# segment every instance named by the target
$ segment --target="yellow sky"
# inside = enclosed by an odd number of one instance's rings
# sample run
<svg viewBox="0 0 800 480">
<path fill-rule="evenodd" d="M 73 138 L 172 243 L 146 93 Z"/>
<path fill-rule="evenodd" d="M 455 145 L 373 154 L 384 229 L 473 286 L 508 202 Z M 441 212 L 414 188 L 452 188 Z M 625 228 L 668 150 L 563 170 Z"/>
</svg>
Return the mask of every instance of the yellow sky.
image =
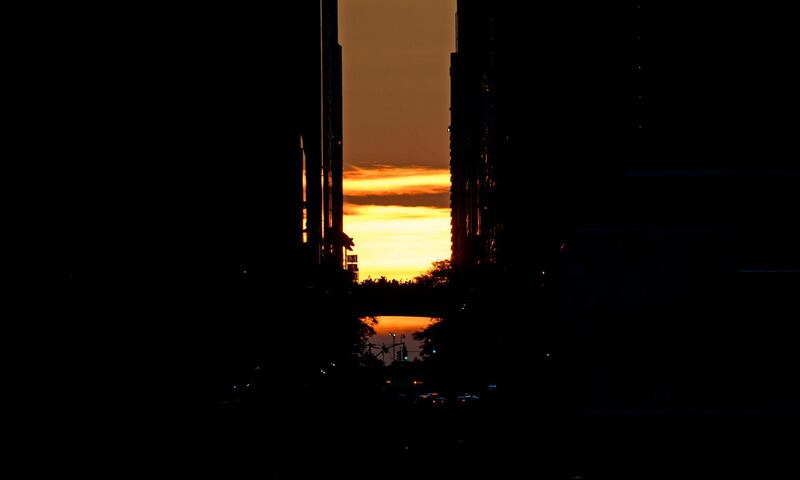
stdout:
<svg viewBox="0 0 800 480">
<path fill-rule="evenodd" d="M 429 269 L 434 261 L 445 259 L 450 257 L 450 212 L 448 208 L 346 204 L 345 209 L 345 227 L 348 234 L 355 239 L 356 246 L 353 252 L 359 255 L 360 277 L 362 281 L 370 277 L 374 279 L 384 276 L 390 279 L 409 280 Z"/>
<path fill-rule="evenodd" d="M 345 193 L 346 209 L 344 223 L 345 232 L 355 240 L 354 254 L 359 255 L 360 278 L 410 279 L 428 270 L 432 262 L 450 258 L 450 214 L 447 197 L 449 190 L 449 57 L 455 46 L 455 0 L 340 0 L 340 42 L 343 46 Z"/>
</svg>

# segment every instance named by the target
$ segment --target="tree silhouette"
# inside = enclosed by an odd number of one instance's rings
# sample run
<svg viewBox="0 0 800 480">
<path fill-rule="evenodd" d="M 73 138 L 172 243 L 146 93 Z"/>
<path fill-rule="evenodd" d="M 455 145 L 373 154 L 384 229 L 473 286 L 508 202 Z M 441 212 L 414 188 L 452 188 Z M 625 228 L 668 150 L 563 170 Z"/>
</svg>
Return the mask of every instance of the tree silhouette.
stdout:
<svg viewBox="0 0 800 480">
<path fill-rule="evenodd" d="M 416 277 L 412 282 L 414 284 L 423 287 L 444 287 L 450 284 L 452 278 L 453 272 L 452 264 L 450 260 L 441 260 L 432 263 L 432 267 L 425 273 Z"/>
</svg>

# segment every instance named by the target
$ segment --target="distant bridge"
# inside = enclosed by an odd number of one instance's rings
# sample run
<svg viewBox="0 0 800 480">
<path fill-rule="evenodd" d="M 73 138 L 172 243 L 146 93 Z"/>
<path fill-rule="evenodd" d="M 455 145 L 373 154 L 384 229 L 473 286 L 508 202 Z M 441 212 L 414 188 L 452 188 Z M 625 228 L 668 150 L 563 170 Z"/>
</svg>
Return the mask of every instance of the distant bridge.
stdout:
<svg viewBox="0 0 800 480">
<path fill-rule="evenodd" d="M 413 286 L 376 285 L 378 286 L 360 286 L 353 292 L 353 307 L 357 315 L 361 317 L 374 316 L 412 316 L 436 318 L 444 317 L 452 304 L 452 295 L 449 290 L 441 288 L 428 288 Z"/>
</svg>

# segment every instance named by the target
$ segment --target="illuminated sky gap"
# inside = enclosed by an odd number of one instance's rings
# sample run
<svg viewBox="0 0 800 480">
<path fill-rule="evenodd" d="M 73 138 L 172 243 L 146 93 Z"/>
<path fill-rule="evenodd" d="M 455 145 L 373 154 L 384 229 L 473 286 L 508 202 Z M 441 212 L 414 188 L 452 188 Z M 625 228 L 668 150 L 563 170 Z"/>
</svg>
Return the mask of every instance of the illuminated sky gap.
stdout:
<svg viewBox="0 0 800 480">
<path fill-rule="evenodd" d="M 410 279 L 429 269 L 433 261 L 450 258 L 449 168 L 449 68 L 450 54 L 455 48 L 455 16 L 456 0 L 340 0 L 340 42 L 344 49 L 343 61 L 345 162 L 346 168 L 344 181 L 345 209 L 344 229 L 355 241 L 354 253 L 359 255 L 360 278 Z"/>
</svg>

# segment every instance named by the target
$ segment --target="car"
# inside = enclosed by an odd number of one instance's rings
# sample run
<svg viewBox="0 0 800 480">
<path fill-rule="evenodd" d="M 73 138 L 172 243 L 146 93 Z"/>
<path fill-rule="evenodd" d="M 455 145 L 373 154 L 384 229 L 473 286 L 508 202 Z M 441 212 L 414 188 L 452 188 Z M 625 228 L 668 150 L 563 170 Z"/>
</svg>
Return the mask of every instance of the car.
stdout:
<svg viewBox="0 0 800 480">
<path fill-rule="evenodd" d="M 421 394 L 417 397 L 416 404 L 423 407 L 427 407 L 438 408 L 446 406 L 449 403 L 447 397 L 446 397 L 436 392 L 427 393 Z"/>
<path fill-rule="evenodd" d="M 480 396 L 475 394 L 469 393 L 459 393 L 456 398 L 456 404 L 460 406 L 466 406 L 475 404 L 480 401 Z"/>
</svg>

